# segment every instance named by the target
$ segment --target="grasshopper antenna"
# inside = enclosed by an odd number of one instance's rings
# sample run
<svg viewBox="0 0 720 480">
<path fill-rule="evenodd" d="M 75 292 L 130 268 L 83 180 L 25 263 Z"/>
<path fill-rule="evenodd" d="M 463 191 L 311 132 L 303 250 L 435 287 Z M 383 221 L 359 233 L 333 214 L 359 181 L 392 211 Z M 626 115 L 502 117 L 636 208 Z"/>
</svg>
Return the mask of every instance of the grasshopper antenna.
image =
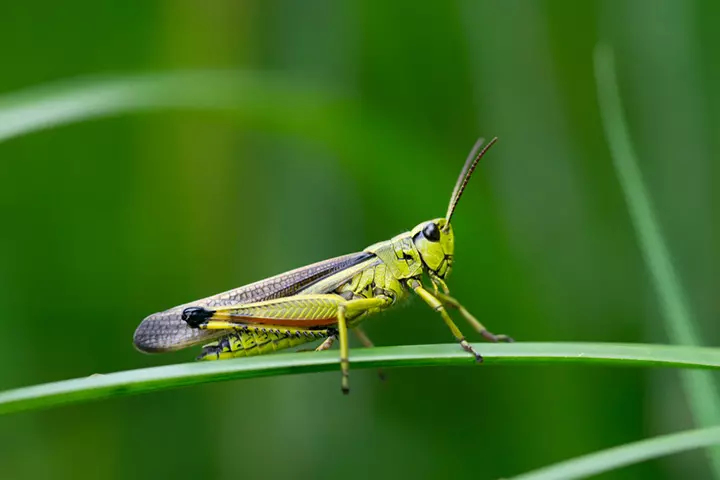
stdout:
<svg viewBox="0 0 720 480">
<path fill-rule="evenodd" d="M 485 139 L 481 137 L 476 142 L 469 154 L 459 176 L 454 188 L 445 218 L 446 222 L 445 230 L 450 225 L 450 221 L 456 207 L 465 189 L 467 184 L 479 161 L 487 151 L 498 139 L 497 136 L 493 138 L 481 149 Z"/>
</svg>

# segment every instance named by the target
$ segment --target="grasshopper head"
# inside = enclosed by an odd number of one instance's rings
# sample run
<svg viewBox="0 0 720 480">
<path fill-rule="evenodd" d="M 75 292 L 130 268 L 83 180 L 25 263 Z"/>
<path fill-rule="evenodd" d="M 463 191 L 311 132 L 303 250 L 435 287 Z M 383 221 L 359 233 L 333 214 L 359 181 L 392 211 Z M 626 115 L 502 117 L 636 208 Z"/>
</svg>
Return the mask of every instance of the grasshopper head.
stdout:
<svg viewBox="0 0 720 480">
<path fill-rule="evenodd" d="M 444 279 L 450 272 L 453 260 L 454 250 L 454 235 L 451 226 L 447 222 L 445 218 L 440 218 L 418 224 L 411 232 L 414 244 L 421 256 L 424 263 L 430 270 L 434 274 Z"/>
<path fill-rule="evenodd" d="M 479 139 L 474 146 L 468 157 L 457 181 L 451 197 L 447 212 L 445 217 L 422 223 L 415 227 L 411 232 L 413 241 L 425 264 L 433 274 L 443 279 L 450 273 L 454 257 L 454 236 L 450 221 L 457 205 L 477 164 L 489 148 L 497 141 L 496 137 L 481 149 L 484 139 Z"/>
</svg>

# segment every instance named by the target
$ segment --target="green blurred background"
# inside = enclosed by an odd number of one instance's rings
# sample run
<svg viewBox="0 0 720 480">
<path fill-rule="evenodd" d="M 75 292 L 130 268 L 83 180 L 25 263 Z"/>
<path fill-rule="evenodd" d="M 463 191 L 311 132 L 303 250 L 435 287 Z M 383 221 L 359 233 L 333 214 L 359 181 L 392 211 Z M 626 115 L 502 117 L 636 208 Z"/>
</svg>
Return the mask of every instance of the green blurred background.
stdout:
<svg viewBox="0 0 720 480">
<path fill-rule="evenodd" d="M 718 345 L 718 210 L 720 198 L 711 190 L 720 173 L 711 153 L 717 149 L 720 120 L 719 2 L 670 0 L 562 1 L 448 1 L 426 6 L 413 2 L 310 0 L 302 1 L 149 1 L 73 2 L 4 2 L 0 8 L 1 93 L 6 95 L 33 86 L 97 75 L 112 79 L 130 74 L 201 70 L 191 85 L 224 108 L 163 108 L 83 122 L 14 139 L 0 145 L 0 253 L 0 389 L 102 373 L 193 360 L 197 349 L 159 356 L 146 356 L 132 349 L 133 329 L 147 314 L 319 260 L 357 250 L 444 213 L 450 191 L 468 150 L 479 135 L 500 137 L 470 185 L 454 219 L 458 259 L 449 287 L 492 329 L 528 341 L 666 342 L 656 297 L 648 280 L 600 124 L 592 66 L 593 49 L 601 41 L 615 48 L 622 93 L 640 163 L 705 343 Z M 1 418 L 0 477 L 5 478 L 443 478 L 489 479 L 508 476 L 578 455 L 692 425 L 676 371 L 567 366 L 395 369 L 382 384 L 372 370 L 352 372 L 353 393 L 343 398 L 336 372 L 214 384 Z M 451 342 L 447 329 L 426 306 L 418 302 L 366 322 L 367 333 L 380 345 Z M 603 478 L 707 478 L 708 472 L 702 453 L 691 453 L 619 470 Z M 210 83 L 215 71 L 236 71 L 255 80 L 248 98 L 223 97 Z"/>
</svg>

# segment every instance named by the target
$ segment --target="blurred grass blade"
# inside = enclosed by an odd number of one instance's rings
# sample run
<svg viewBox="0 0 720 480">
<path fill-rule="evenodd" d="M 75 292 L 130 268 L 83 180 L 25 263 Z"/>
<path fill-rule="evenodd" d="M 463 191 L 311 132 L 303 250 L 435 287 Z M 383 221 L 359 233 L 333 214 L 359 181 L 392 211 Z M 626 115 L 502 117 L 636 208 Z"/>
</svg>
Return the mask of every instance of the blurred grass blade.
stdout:
<svg viewBox="0 0 720 480">
<path fill-rule="evenodd" d="M 657 437 L 608 449 L 513 477 L 512 480 L 569 480 L 580 479 L 651 459 L 697 448 L 720 444 L 720 427 L 699 429 Z"/>
<path fill-rule="evenodd" d="M 108 77 L 91 77 L 32 88 L 0 97 L 0 142 L 25 134 L 70 123 L 131 112 L 170 109 L 193 109 L 231 111 L 254 115 L 263 115 L 271 122 L 279 113 L 286 123 L 292 121 L 293 111 L 306 117 L 335 104 L 340 97 L 329 93 L 327 89 L 310 88 L 297 81 L 281 81 L 270 75 L 253 72 L 208 70 Z"/>
<path fill-rule="evenodd" d="M 338 370 L 338 352 L 324 352 L 279 354 L 213 362 L 197 362 L 98 375 L 17 389 L 0 393 L 0 414 L 33 409 L 37 409 L 98 399 L 116 397 L 195 384 L 264 376 Z M 485 356 L 485 365 L 474 368 L 482 368 L 495 364 L 577 363 L 634 366 L 653 366 L 720 369 L 720 349 L 640 344 L 529 343 L 509 344 L 479 344 L 475 347 Z M 475 365 L 474 360 L 455 344 L 386 347 L 352 350 L 352 369 L 378 367 Z"/>
<path fill-rule="evenodd" d="M 662 308 L 666 329 L 672 342 L 683 345 L 696 345 L 700 344 L 682 288 L 673 267 L 670 255 L 655 217 L 650 197 L 645 187 L 628 132 L 618 89 L 613 54 L 607 46 L 598 46 L 595 53 L 595 65 L 599 104 L 605 130 L 617 174 L 628 205 L 632 222 L 639 240 L 641 250 Z M 709 426 L 720 425 L 720 400 L 712 375 L 708 372 L 683 372 L 681 376 L 695 422 L 699 426 Z M 720 448 L 716 447 L 709 450 L 710 459 L 716 478 L 720 478 Z"/>
<path fill-rule="evenodd" d="M 387 158 L 375 153 L 382 151 L 403 152 L 414 159 L 431 178 L 443 171 L 438 159 L 453 154 L 428 141 L 420 141 L 413 129 L 406 129 L 365 106 L 356 98 L 322 84 L 255 71 L 221 70 L 192 70 L 179 72 L 136 75 L 85 77 L 27 89 L 23 91 L 0 95 L 0 143 L 27 134 L 74 123 L 132 113 L 145 113 L 171 110 L 212 111 L 253 128 L 283 134 L 317 142 L 337 154 L 341 163 L 352 169 L 354 174 L 383 192 L 395 191 L 394 176 L 375 174 L 376 169 L 386 167 Z M 355 167 L 361 163 L 367 167 L 359 170 Z M 373 139 L 372 147 L 368 146 L 368 139 Z"/>
</svg>

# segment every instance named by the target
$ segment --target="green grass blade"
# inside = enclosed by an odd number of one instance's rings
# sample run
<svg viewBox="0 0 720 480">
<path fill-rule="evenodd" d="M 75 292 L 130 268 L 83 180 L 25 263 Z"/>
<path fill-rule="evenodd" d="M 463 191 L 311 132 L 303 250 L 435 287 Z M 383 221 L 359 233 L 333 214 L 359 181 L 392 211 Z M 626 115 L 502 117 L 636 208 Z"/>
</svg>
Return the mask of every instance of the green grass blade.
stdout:
<svg viewBox="0 0 720 480">
<path fill-rule="evenodd" d="M 512 480 L 569 480 L 580 479 L 651 459 L 698 448 L 720 444 L 720 427 L 712 427 L 661 436 L 608 449 L 513 477 Z"/>
<path fill-rule="evenodd" d="M 618 88 L 612 51 L 608 47 L 599 46 L 595 53 L 595 64 L 599 103 L 607 138 L 610 146 L 615 168 L 629 208 L 631 219 L 637 234 L 643 256 L 662 307 L 666 329 L 672 342 L 683 345 L 697 345 L 701 343 L 695 330 L 688 305 L 655 216 L 650 197 L 646 189 L 629 136 Z M 720 399 L 712 375 L 708 372 L 682 372 L 682 381 L 696 425 L 707 427 L 720 424 Z M 720 478 L 720 447 L 709 449 L 710 460 L 716 478 Z"/>
<path fill-rule="evenodd" d="M 17 389 L 0 393 L 0 414 L 129 395 L 190 385 L 229 380 L 265 376 L 339 370 L 337 352 L 291 353 L 212 362 L 197 362 L 104 374 Z M 498 364 L 524 364 L 567 363 L 720 369 L 720 349 L 639 344 L 529 343 L 509 344 L 479 344 L 475 346 L 485 357 L 485 365 L 474 367 L 479 369 Z M 400 346 L 353 350 L 351 355 L 352 369 L 381 367 L 474 365 L 474 360 L 455 344 Z"/>
</svg>

